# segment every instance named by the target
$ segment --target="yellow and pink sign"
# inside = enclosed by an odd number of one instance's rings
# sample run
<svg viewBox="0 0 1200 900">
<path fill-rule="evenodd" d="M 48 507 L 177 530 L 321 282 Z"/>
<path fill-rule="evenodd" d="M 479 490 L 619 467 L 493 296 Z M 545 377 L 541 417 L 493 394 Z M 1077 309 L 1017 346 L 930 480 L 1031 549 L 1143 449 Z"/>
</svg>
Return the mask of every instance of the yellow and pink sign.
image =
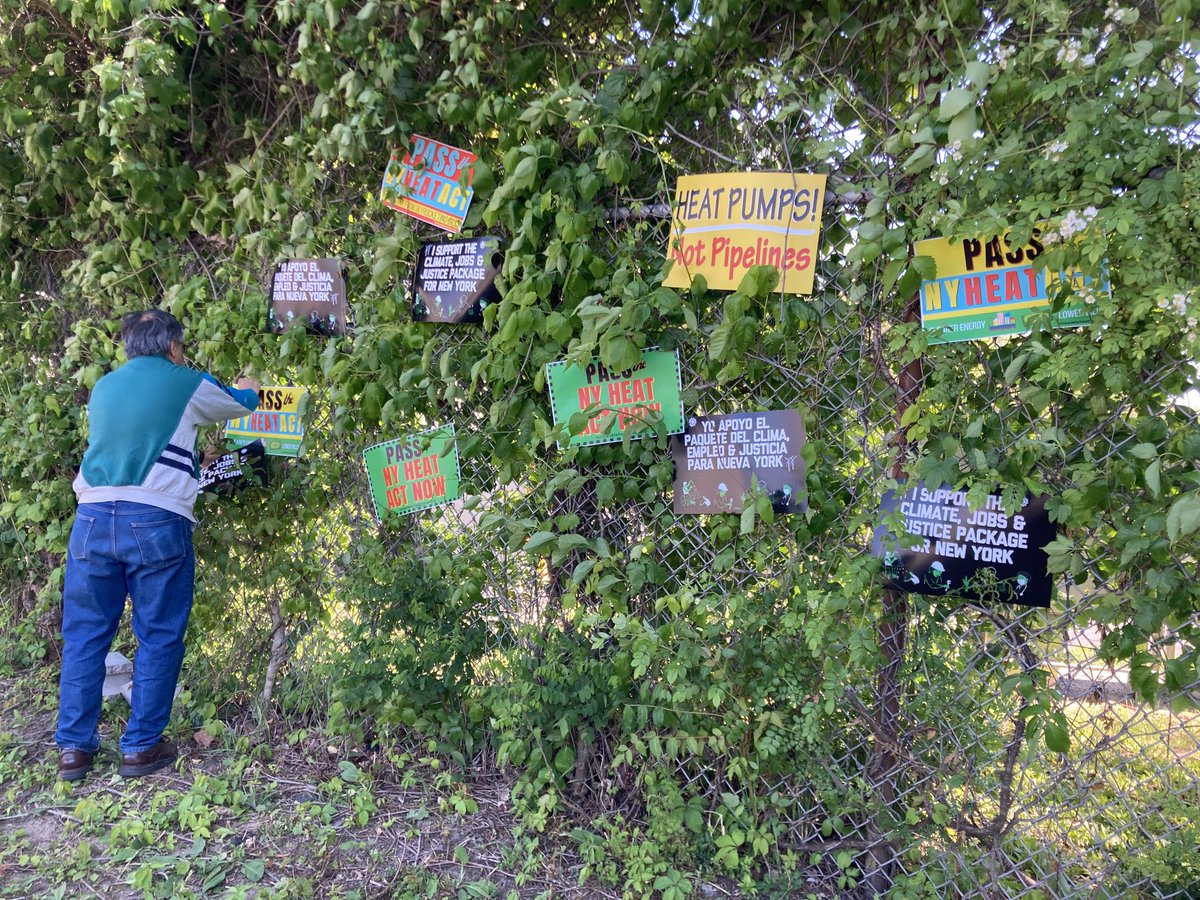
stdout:
<svg viewBox="0 0 1200 900">
<path fill-rule="evenodd" d="M 385 206 L 453 233 L 459 233 L 465 220 L 473 195 L 472 183 L 477 155 L 421 135 L 413 135 L 408 149 L 401 154 L 400 148 L 394 151 L 385 172 L 379 199 Z"/>
<path fill-rule="evenodd" d="M 307 389 L 285 385 L 259 388 L 259 405 L 257 410 L 247 415 L 229 422 L 225 432 L 229 449 L 239 449 L 261 440 L 266 456 L 298 457 L 304 436 L 304 426 L 302 418 L 301 407 L 307 395 Z"/>
<path fill-rule="evenodd" d="M 736 290 L 751 267 L 769 265 L 780 271 L 778 290 L 786 294 L 812 294 L 826 175 L 750 172 L 682 176 L 678 177 L 668 252 L 673 264 L 663 285 L 680 288 L 689 287 L 695 275 L 702 275 L 711 289 Z"/>
<path fill-rule="evenodd" d="M 1043 252 L 1042 228 L 1036 227 L 1026 245 L 1012 244 L 1008 233 L 958 239 L 929 239 L 915 243 L 915 254 L 932 258 L 937 271 L 934 278 L 921 283 L 921 322 L 931 344 L 1029 333 L 1028 315 L 1050 309 L 1050 294 L 1058 282 L 1069 281 L 1074 291 L 1093 287 L 1093 279 L 1074 269 L 1064 272 L 1048 270 L 1037 261 Z M 1092 319 L 1091 310 L 1082 299 L 1076 299 L 1050 315 L 1051 328 L 1087 325 Z M 1097 289 L 1108 293 L 1108 277 L 1102 277 Z"/>
</svg>

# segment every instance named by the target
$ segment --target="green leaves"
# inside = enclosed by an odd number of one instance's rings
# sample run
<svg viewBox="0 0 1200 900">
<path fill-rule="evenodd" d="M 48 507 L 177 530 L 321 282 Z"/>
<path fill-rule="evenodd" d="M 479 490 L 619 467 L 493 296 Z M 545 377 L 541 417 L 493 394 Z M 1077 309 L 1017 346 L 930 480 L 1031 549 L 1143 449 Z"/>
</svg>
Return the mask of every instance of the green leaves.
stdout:
<svg viewBox="0 0 1200 900">
<path fill-rule="evenodd" d="M 949 121 L 953 119 L 969 107 L 973 107 L 976 101 L 976 92 L 961 88 L 956 88 L 944 93 L 939 105 L 938 118 L 942 121 Z"/>
<path fill-rule="evenodd" d="M 530 536 L 525 545 L 525 549 L 530 552 L 536 552 L 556 540 L 557 535 L 550 531 L 540 531 Z"/>
<path fill-rule="evenodd" d="M 1167 515 L 1166 524 L 1168 537 L 1172 543 L 1176 543 L 1200 528 L 1200 493 L 1190 493 L 1179 498 L 1171 506 Z"/>
<path fill-rule="evenodd" d="M 1154 42 L 1147 40 L 1140 40 L 1135 43 L 1132 50 L 1125 54 L 1122 60 L 1122 65 L 1132 68 L 1139 66 L 1154 50 Z"/>
<path fill-rule="evenodd" d="M 1194 300 L 1196 156 L 1178 135 L 1194 118 L 1195 67 L 1168 23 L 1123 21 L 1102 39 L 1098 20 L 961 6 L 871 16 L 837 3 L 762 29 L 732 6 L 557 11 L 538 4 L 364 2 L 197 7 L 190 16 L 137 4 L 71 11 L 85 42 L 65 39 L 56 20 L 22 9 L 30 32 L 0 49 L 0 233 L 4 417 L 0 417 L 0 574 L 50 600 L 56 595 L 88 388 L 120 357 L 113 337 L 122 311 L 161 302 L 185 320 L 197 364 L 229 378 L 243 368 L 312 387 L 311 440 L 264 497 L 205 503 L 196 627 L 213 638 L 196 659 L 197 685 L 222 706 L 264 678 L 272 597 L 280 597 L 289 638 L 325 650 L 296 657 L 282 708 L 310 702 L 312 672 L 328 673 L 350 730 L 360 714 L 464 768 L 486 741 L 514 771 L 514 802 L 528 833 L 551 830 L 563 803 L 634 814 L 592 824 L 580 858 L 630 893 L 685 897 L 693 888 L 672 866 L 701 860 L 744 880 L 787 870 L 774 843 L 797 814 L 794 795 L 766 785 L 810 784 L 832 840 L 856 841 L 875 809 L 917 843 L 973 813 L 1025 703 L 1031 744 L 1059 754 L 1081 739 L 1041 677 L 1022 672 L 998 704 L 994 662 L 1013 656 L 996 629 L 1028 629 L 1032 647 L 1065 611 L 1096 617 L 1141 694 L 1185 690 L 1189 668 L 1142 655 L 1150 639 L 1189 621 L 1199 599 L 1179 561 L 1194 559 L 1200 532 L 1192 416 L 1180 404 L 1196 352 L 1174 297 Z M 902 718 L 969 735 L 950 762 L 941 735 L 904 734 L 905 752 L 940 762 L 927 787 L 882 811 L 871 780 L 825 768 L 828 755 L 866 765 L 881 742 L 852 707 L 848 692 L 880 683 L 878 562 L 865 553 L 880 485 L 898 471 L 970 490 L 1050 491 L 1059 536 L 1046 548 L 1051 571 L 1074 579 L 1046 614 L 909 599 Z M 810 436 L 795 487 L 806 511 L 778 517 L 763 496 L 741 512 L 676 517 L 667 437 L 560 452 L 549 420 L 544 375 L 548 361 L 595 356 L 621 370 L 649 345 L 680 350 L 689 412 L 804 408 Z M 779 295 L 772 269 L 752 269 L 732 293 L 660 286 L 676 175 L 743 169 L 829 171 L 831 179 L 812 296 Z M 1050 271 L 1105 262 L 1113 293 L 1096 292 L 1089 326 L 928 347 L 911 301 L 922 281 L 946 275 L 912 246 L 924 237 L 1033 239 Z M 419 132 L 480 154 L 465 238 L 501 236 L 504 268 L 480 326 L 411 322 L 411 272 L 419 247 L 445 235 L 378 203 L 388 154 Z M 373 528 L 361 494 L 361 447 L 413 428 L 456 422 L 468 501 Z M 269 273 L 279 260 L 301 253 L 345 259 L 355 322 L 345 338 L 263 334 Z M 1077 243 L 1050 235 L 1092 205 L 1106 234 Z M 980 253 L 981 301 L 1023 274 Z M 813 863 L 855 887 L 857 852 L 844 845 Z M 699 764 L 721 773 L 720 800 L 680 776 Z M 341 766 L 340 789 L 361 788 L 368 773 Z M 972 855 L 956 877 L 971 891 Z M 268 880 L 251 860 L 245 880 Z"/>
<path fill-rule="evenodd" d="M 982 91 L 986 86 L 990 80 L 992 69 L 988 63 L 981 60 L 975 60 L 968 63 L 966 67 L 966 75 L 977 91 Z"/>
<path fill-rule="evenodd" d="M 948 127 L 947 137 L 952 144 L 963 145 L 972 140 L 977 126 L 977 115 L 975 107 L 968 107 L 955 115 L 951 120 Z"/>
<path fill-rule="evenodd" d="M 511 176 L 513 184 L 519 189 L 525 189 L 531 187 L 536 179 L 537 171 L 537 161 L 535 157 L 525 156 L 518 163 Z"/>
<path fill-rule="evenodd" d="M 1043 735 L 1046 748 L 1053 752 L 1064 754 L 1069 752 L 1070 746 L 1070 734 L 1066 720 L 1062 713 L 1056 713 L 1051 720 L 1046 722 L 1043 729 Z"/>
<path fill-rule="evenodd" d="M 606 148 L 601 151 L 597 159 L 597 167 L 608 179 L 612 184 L 622 184 L 626 179 L 630 170 L 628 161 L 622 151 Z"/>
<path fill-rule="evenodd" d="M 1144 477 L 1147 487 L 1155 498 L 1161 494 L 1161 460 L 1155 459 L 1145 470 Z"/>
<path fill-rule="evenodd" d="M 256 884 L 262 881 L 265 874 L 266 865 L 264 860 L 260 859 L 254 859 L 248 861 L 242 865 L 241 870 L 243 876 L 248 881 Z"/>
</svg>

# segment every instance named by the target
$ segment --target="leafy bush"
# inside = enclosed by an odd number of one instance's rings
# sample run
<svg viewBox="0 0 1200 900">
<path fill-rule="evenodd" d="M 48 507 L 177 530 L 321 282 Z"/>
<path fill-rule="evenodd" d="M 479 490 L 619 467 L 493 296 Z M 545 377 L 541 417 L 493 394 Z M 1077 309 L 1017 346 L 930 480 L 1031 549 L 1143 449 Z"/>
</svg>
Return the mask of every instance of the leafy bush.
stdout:
<svg viewBox="0 0 1200 900">
<path fill-rule="evenodd" d="M 1021 881 L 1042 859 L 1006 828 L 1045 796 L 1013 797 L 1023 775 L 1076 738 L 1034 647 L 1068 621 L 1103 629 L 1102 660 L 1127 667 L 1138 696 L 1188 705 L 1196 677 L 1200 486 L 1195 412 L 1180 401 L 1196 378 L 1197 62 L 1188 0 L 1149 6 L 1012 2 L 798 7 L 792 3 L 639 4 L 286 0 L 273 3 L 0 1 L 0 354 L 0 552 L 7 665 L 53 658 L 54 614 L 88 389 L 122 358 L 113 334 L 123 311 L 158 304 L 182 317 L 195 363 L 230 378 L 241 371 L 314 389 L 304 459 L 278 466 L 269 489 L 201 507 L 201 569 L 189 672 L 202 702 L 241 707 L 254 695 L 321 713 L 334 692 L 345 720 L 413 729 L 461 755 L 487 751 L 515 770 L 517 807 L 534 830 L 571 818 L 646 891 L 684 893 L 688 861 L 749 881 L 775 878 L 787 858 L 838 890 L 965 891 Z M 701 414 L 794 407 L 807 422 L 805 512 L 780 518 L 764 503 L 735 518 L 674 516 L 666 435 L 564 452 L 544 394 L 546 363 L 595 357 L 621 370 L 649 346 L 680 351 L 685 406 Z M 1050 613 L 976 609 L 884 591 L 867 548 L 880 493 L 904 477 L 959 486 L 978 498 L 1000 485 L 1010 507 L 1028 491 L 1048 493 L 1059 536 L 1047 549 L 1058 586 Z M 677 174 L 738 169 L 829 172 L 814 294 L 779 295 L 775 272 L 753 268 L 733 292 L 663 287 L 671 192 Z M 419 132 L 479 153 L 465 233 L 503 239 L 502 295 L 476 330 L 411 322 L 406 285 L 420 244 L 441 234 L 382 207 L 373 197 L 391 150 Z M 1058 332 L 1037 316 L 1029 336 L 932 346 L 919 326 L 919 284 L 935 272 L 913 247 L 928 236 L 1031 235 L 1043 228 L 1045 266 L 1110 280 L 1111 294 L 1062 280 L 1051 304 L 1087 303 L 1092 322 Z M 456 424 L 466 500 L 449 510 L 375 526 L 358 456 L 365 445 L 448 421 Z M 264 334 L 269 273 L 280 259 L 330 255 L 347 260 L 354 327 L 346 338 Z M 1069 876 L 1082 878 L 1102 849 L 1084 842 Z M 1140 890 L 1163 873 L 1128 867 L 1121 885 Z M 628 823 L 653 852 L 618 837 Z"/>
</svg>

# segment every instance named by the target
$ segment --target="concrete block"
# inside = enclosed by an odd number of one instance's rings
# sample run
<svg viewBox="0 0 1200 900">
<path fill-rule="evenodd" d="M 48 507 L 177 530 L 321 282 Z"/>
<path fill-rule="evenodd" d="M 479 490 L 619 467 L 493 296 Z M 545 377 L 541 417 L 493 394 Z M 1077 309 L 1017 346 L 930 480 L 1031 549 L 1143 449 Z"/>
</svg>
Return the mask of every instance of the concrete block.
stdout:
<svg viewBox="0 0 1200 900">
<path fill-rule="evenodd" d="M 105 660 L 106 670 L 106 675 L 111 675 L 132 674 L 133 670 L 133 662 L 122 654 L 114 651 L 108 653 Z"/>
<path fill-rule="evenodd" d="M 106 657 L 106 675 L 102 690 L 104 699 L 117 696 L 122 696 L 131 704 L 134 665 L 132 661 L 119 652 L 110 652 Z M 177 699 L 182 689 L 182 683 L 176 686 L 174 698 Z"/>
</svg>

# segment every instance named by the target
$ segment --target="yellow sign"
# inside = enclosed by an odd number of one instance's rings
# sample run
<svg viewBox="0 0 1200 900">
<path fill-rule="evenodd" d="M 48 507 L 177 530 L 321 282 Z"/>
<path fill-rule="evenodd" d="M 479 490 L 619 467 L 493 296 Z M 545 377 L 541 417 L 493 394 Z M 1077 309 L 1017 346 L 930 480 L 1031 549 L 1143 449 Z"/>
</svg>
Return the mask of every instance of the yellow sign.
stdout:
<svg viewBox="0 0 1200 900">
<path fill-rule="evenodd" d="M 933 258 L 936 269 L 936 277 L 921 284 L 921 309 L 923 329 L 929 332 L 928 343 L 942 343 L 1028 333 L 1031 329 L 1025 320 L 1030 314 L 1050 308 L 1050 291 L 1057 282 L 1069 280 L 1075 289 L 1092 285 L 1092 279 L 1075 270 L 1060 272 L 1046 270 L 1038 260 L 1044 250 L 1041 227 L 1035 227 L 1027 244 L 1022 246 L 1011 244 L 1007 234 L 996 234 L 957 240 L 935 238 L 917 242 L 914 249 L 917 255 Z M 1049 318 L 1051 327 L 1058 328 L 1084 325 L 1091 321 L 1092 313 L 1085 303 L 1081 300 L 1066 304 Z M 1107 293 L 1109 286 L 1106 275 L 1098 287 Z"/>
<path fill-rule="evenodd" d="M 826 175 L 749 172 L 682 176 L 678 178 L 668 253 L 673 264 L 663 284 L 670 287 L 689 287 L 695 275 L 703 275 L 710 288 L 735 290 L 750 267 L 769 264 L 780 271 L 780 292 L 811 295 L 823 204 Z"/>
<path fill-rule="evenodd" d="M 301 416 L 301 403 L 307 394 L 307 390 L 290 386 L 272 386 L 259 389 L 259 405 L 256 411 L 238 419 L 230 421 L 226 428 L 226 437 L 230 448 L 234 449 L 245 446 L 257 440 L 262 440 L 267 455 L 294 457 L 298 456 L 304 433 L 304 428 Z"/>
</svg>

